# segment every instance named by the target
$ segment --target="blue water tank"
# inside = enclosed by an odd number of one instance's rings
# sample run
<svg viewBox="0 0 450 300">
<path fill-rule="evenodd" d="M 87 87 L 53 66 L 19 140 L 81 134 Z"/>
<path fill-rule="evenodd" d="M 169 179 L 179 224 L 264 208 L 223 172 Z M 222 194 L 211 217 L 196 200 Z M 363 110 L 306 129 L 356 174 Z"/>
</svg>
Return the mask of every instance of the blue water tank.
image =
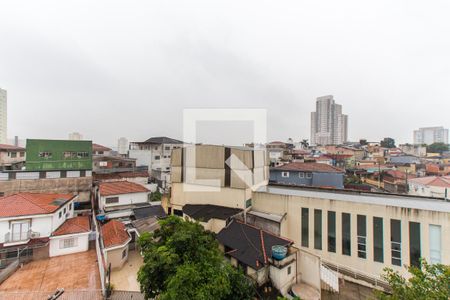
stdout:
<svg viewBox="0 0 450 300">
<path fill-rule="evenodd" d="M 281 260 L 285 258 L 287 253 L 287 247 L 279 245 L 276 245 L 272 247 L 272 257 L 277 260 Z"/>
<path fill-rule="evenodd" d="M 96 218 L 97 220 L 102 222 L 106 220 L 106 216 L 104 215 L 97 215 Z"/>
</svg>

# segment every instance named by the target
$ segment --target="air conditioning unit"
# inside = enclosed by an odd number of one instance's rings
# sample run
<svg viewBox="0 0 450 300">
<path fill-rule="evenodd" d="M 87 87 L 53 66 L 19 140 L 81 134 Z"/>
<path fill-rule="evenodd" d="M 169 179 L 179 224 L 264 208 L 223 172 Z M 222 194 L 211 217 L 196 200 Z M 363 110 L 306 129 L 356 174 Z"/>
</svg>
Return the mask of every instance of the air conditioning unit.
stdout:
<svg viewBox="0 0 450 300">
<path fill-rule="evenodd" d="M 38 232 L 31 232 L 30 237 L 33 238 L 39 238 L 40 237 L 40 233 Z"/>
</svg>

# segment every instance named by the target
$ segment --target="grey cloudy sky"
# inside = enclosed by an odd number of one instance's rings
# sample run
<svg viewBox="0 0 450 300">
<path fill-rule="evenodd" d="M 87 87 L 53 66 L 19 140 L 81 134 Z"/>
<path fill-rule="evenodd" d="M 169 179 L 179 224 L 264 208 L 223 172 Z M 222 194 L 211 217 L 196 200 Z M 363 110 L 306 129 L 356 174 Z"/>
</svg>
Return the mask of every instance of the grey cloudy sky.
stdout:
<svg viewBox="0 0 450 300">
<path fill-rule="evenodd" d="M 131 140 L 142 140 L 152 136 L 164 135 L 182 138 L 182 108 L 268 108 L 268 139 L 309 138 L 310 112 L 315 108 L 315 97 L 332 94 L 349 117 L 349 136 L 353 141 L 364 137 L 374 141 L 389 135 L 402 142 L 412 142 L 412 131 L 417 127 L 439 125 L 450 127 L 450 4 L 447 0 L 419 1 L 414 0 L 348 1 L 214 1 L 172 0 L 154 1 L 2 1 L 0 6 L 0 87 L 8 89 L 9 135 L 38 138 L 67 138 L 68 132 L 79 131 L 87 138 L 114 147 L 118 137 L 125 136 Z M 249 137 L 248 131 L 231 126 L 232 134 L 227 134 L 224 126 L 211 126 L 198 130 L 206 136 L 224 137 L 224 143 L 240 143 Z M 239 132 L 245 132 L 239 140 Z"/>
</svg>

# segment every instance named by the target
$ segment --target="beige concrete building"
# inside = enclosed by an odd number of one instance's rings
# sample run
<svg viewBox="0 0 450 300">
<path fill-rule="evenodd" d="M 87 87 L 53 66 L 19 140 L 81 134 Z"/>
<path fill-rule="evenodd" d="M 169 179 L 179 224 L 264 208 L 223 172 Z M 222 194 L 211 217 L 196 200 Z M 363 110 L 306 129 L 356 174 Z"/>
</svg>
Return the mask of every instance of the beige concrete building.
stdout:
<svg viewBox="0 0 450 300">
<path fill-rule="evenodd" d="M 294 240 L 294 246 L 319 256 L 324 264 L 330 267 L 337 267 L 345 274 L 359 274 L 360 278 L 379 279 L 385 267 L 390 267 L 404 275 L 408 274 L 405 266 L 417 264 L 420 256 L 433 263 L 450 264 L 450 202 L 428 198 L 394 195 L 361 193 L 344 191 L 276 186 L 266 186 L 253 193 L 252 210 L 282 216 L 278 224 L 281 236 Z"/>
</svg>

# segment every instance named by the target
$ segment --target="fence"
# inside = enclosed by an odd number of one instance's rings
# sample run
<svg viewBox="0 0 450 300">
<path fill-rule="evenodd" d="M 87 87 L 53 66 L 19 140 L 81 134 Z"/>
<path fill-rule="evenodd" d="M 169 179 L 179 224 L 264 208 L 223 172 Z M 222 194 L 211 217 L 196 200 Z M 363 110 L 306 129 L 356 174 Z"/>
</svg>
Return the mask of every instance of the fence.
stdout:
<svg viewBox="0 0 450 300">
<path fill-rule="evenodd" d="M 100 244 L 100 240 L 101 236 L 100 235 L 100 231 L 98 227 L 98 224 L 96 220 L 95 213 L 92 216 L 94 227 L 94 229 L 96 233 L 95 241 L 96 251 L 98 263 L 102 292 L 103 295 L 105 295 L 106 288 L 105 279 L 106 279 L 105 272 L 105 262 L 103 254 L 101 250 Z"/>
<path fill-rule="evenodd" d="M 66 171 L 6 171 L 0 172 L 0 181 L 21 180 L 27 180 L 48 179 L 71 178 L 89 177 L 93 175 L 91 170 L 68 170 Z"/>
</svg>

